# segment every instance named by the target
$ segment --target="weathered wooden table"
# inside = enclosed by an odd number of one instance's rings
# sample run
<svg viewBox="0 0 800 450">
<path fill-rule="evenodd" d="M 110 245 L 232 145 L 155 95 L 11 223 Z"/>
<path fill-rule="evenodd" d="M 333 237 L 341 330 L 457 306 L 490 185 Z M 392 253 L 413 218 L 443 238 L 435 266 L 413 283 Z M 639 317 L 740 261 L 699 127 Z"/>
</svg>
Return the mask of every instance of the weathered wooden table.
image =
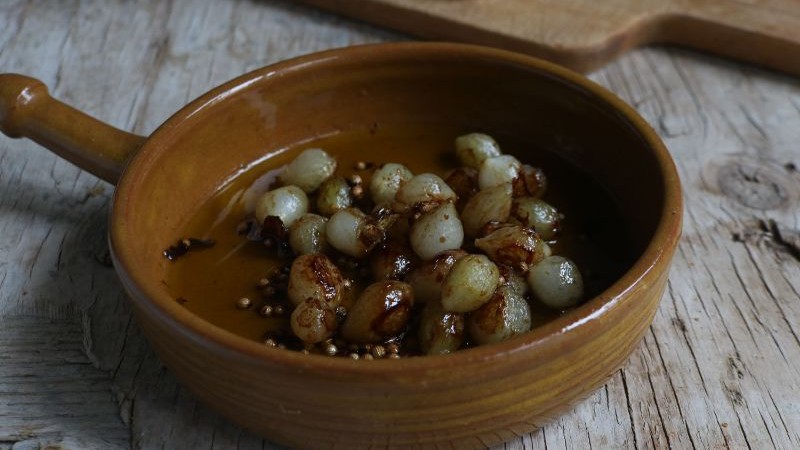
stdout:
<svg viewBox="0 0 800 450">
<path fill-rule="evenodd" d="M 640 49 L 590 76 L 636 107 L 658 131 L 676 159 L 686 194 L 685 230 L 663 303 L 642 345 L 601 390 L 546 428 L 504 446 L 513 449 L 554 448 L 800 448 L 800 196 L 800 84 L 797 79 L 675 48 Z M 237 428 L 196 402 L 158 362 L 132 319 L 124 295 L 107 258 L 106 220 L 113 187 L 63 161 L 29 141 L 0 137 L 0 449 L 193 449 L 274 448 L 278 447 Z M 358 43 L 409 38 L 283 1 L 230 0 L 52 1 L 3 0 L 0 4 L 0 71 L 25 73 L 43 79 L 56 97 L 121 128 L 146 135 L 190 99 L 235 75 L 291 56 Z"/>
</svg>

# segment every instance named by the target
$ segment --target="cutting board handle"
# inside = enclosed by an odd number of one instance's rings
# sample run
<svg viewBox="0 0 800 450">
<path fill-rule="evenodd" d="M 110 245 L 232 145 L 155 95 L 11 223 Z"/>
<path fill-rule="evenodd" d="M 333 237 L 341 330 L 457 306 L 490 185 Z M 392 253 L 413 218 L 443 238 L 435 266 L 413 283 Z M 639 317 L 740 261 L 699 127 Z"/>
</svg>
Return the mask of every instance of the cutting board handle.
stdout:
<svg viewBox="0 0 800 450">
<path fill-rule="evenodd" d="M 741 0 L 706 0 L 702 1 L 681 1 L 676 5 L 677 11 L 661 16 L 659 31 L 652 36 L 653 41 L 678 44 L 745 61 L 769 68 L 793 74 L 800 75 L 800 3 L 796 0 L 765 2 L 750 5 Z"/>
</svg>

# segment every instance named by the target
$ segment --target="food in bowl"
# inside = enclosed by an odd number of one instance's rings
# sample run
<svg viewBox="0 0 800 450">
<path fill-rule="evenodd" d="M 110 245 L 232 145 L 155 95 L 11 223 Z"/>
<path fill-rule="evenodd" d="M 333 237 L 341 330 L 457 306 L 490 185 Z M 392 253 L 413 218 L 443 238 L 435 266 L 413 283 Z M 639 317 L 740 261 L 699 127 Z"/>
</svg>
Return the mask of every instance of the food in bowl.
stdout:
<svg viewBox="0 0 800 450">
<path fill-rule="evenodd" d="M 607 287 L 631 260 L 624 235 L 613 234 L 620 220 L 614 202 L 591 178 L 552 154 L 506 137 L 498 141 L 486 134 L 436 130 L 418 127 L 333 136 L 285 150 L 295 155 L 282 167 L 255 165 L 233 179 L 186 227 L 186 236 L 203 236 L 191 242 L 216 242 L 171 265 L 167 284 L 182 304 L 210 322 L 270 346 L 323 355 L 367 359 L 442 354 L 511 338 L 549 321 Z"/>
</svg>

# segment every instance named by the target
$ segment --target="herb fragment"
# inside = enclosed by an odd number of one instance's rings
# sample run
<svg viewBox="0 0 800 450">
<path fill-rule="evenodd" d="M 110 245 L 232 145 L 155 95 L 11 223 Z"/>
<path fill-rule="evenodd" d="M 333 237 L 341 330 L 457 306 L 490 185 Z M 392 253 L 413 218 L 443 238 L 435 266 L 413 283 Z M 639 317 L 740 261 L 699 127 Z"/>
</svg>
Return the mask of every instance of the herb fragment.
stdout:
<svg viewBox="0 0 800 450">
<path fill-rule="evenodd" d="M 163 251 L 163 256 L 167 258 L 169 261 L 173 262 L 178 258 L 184 255 L 191 250 L 191 251 L 210 247 L 214 245 L 215 241 L 211 239 L 190 238 L 192 237 L 180 239 L 177 244 L 169 247 Z"/>
</svg>

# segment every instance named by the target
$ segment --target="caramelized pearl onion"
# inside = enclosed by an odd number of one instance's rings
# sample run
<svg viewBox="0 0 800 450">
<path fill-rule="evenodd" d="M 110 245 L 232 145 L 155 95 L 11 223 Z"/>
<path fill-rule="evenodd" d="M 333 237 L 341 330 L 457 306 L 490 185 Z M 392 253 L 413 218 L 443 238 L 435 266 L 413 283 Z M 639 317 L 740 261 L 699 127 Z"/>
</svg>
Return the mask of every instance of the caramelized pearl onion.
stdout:
<svg viewBox="0 0 800 450">
<path fill-rule="evenodd" d="M 409 284 L 397 281 L 382 281 L 371 284 L 362 292 L 349 312 L 341 328 L 342 336 L 349 341 L 362 344 L 383 342 L 397 336 L 404 331 L 410 318 L 414 297 L 413 290 Z"/>
<path fill-rule="evenodd" d="M 523 165 L 518 178 L 513 181 L 515 197 L 528 196 L 538 198 L 542 197 L 546 191 L 547 185 L 547 179 L 545 173 L 539 168 L 528 165 Z"/>
<path fill-rule="evenodd" d="M 432 301 L 438 301 L 441 296 L 442 285 L 445 278 L 457 260 L 468 254 L 462 249 L 456 249 L 443 252 L 437 255 L 432 259 L 424 262 L 410 273 L 406 280 L 413 288 L 415 295 L 415 300 L 419 303 L 426 303 Z"/>
<path fill-rule="evenodd" d="M 297 257 L 292 264 L 289 276 L 287 295 L 293 304 L 298 305 L 308 299 L 314 299 L 322 301 L 334 307 L 339 305 L 343 288 L 344 279 L 340 271 L 329 258 L 321 254 L 310 254 Z"/>
<path fill-rule="evenodd" d="M 309 298 L 298 305 L 291 314 L 290 322 L 291 328 L 296 337 L 307 343 L 312 344 L 324 341 L 332 336 L 336 330 L 337 324 L 335 309 L 331 307 L 328 303 L 319 299 Z"/>
<path fill-rule="evenodd" d="M 398 240 L 391 240 L 384 245 L 377 251 L 372 256 L 370 260 L 370 267 L 372 275 L 375 280 L 403 280 L 412 269 L 417 260 L 411 248 L 406 242 Z"/>
<path fill-rule="evenodd" d="M 486 236 L 475 240 L 475 246 L 486 253 L 494 263 L 511 266 L 524 272 L 550 254 L 550 249 L 532 229 L 516 225 L 506 225 L 495 230 Z"/>
<path fill-rule="evenodd" d="M 432 301 L 425 306 L 421 315 L 418 333 L 418 337 L 421 350 L 428 355 L 452 353 L 462 346 L 465 339 L 465 319 L 463 314 L 449 312 L 444 310 L 439 301 Z"/>
<path fill-rule="evenodd" d="M 450 186 L 457 195 L 458 199 L 456 206 L 459 211 L 463 211 L 465 205 L 478 191 L 478 170 L 468 167 L 459 167 L 448 172 L 443 180 Z"/>
<path fill-rule="evenodd" d="M 508 286 L 500 286 L 485 304 L 469 315 L 468 324 L 469 335 L 475 343 L 482 345 L 499 342 L 529 331 L 531 327 L 531 313 L 529 305 L 521 295 Z"/>
</svg>

